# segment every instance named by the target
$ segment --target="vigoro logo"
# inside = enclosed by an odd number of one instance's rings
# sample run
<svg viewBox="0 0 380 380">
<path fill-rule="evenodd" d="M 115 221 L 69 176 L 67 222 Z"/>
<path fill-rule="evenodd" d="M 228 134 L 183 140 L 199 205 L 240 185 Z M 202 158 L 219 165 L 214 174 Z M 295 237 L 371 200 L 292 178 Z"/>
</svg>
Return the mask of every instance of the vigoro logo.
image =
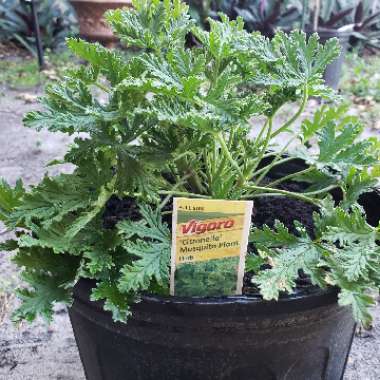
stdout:
<svg viewBox="0 0 380 380">
<path fill-rule="evenodd" d="M 224 220 L 206 223 L 202 223 L 196 220 L 191 220 L 187 223 L 186 224 L 182 224 L 181 227 L 182 234 L 201 234 L 207 232 L 205 231 L 210 231 L 233 228 L 234 224 L 234 220 L 230 219 L 226 220 Z"/>
</svg>

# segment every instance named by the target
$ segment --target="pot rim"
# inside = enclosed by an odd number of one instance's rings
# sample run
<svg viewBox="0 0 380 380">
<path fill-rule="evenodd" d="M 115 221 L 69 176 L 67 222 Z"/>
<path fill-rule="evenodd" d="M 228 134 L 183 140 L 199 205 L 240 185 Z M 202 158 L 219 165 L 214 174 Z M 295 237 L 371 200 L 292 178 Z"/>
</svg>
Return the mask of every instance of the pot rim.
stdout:
<svg viewBox="0 0 380 380">
<path fill-rule="evenodd" d="M 329 305 L 337 304 L 339 288 L 334 287 L 330 287 L 323 289 L 316 287 L 311 287 L 307 290 L 300 294 L 292 294 L 281 298 L 277 301 L 274 300 L 270 301 L 263 300 L 261 296 L 245 296 L 201 297 L 189 297 L 169 296 L 149 295 L 145 294 L 140 296 L 141 302 L 133 303 L 133 309 L 141 311 L 145 310 L 151 313 L 154 309 L 157 314 L 177 313 L 189 316 L 193 315 L 204 316 L 212 314 L 218 314 L 223 315 L 227 318 L 230 315 L 253 315 L 272 314 L 295 313 Z M 91 289 L 95 286 L 96 281 L 84 278 L 81 278 L 74 288 L 73 297 L 75 302 L 94 310 L 102 314 L 107 313 L 103 307 L 105 301 L 94 301 L 90 300 Z"/>
</svg>

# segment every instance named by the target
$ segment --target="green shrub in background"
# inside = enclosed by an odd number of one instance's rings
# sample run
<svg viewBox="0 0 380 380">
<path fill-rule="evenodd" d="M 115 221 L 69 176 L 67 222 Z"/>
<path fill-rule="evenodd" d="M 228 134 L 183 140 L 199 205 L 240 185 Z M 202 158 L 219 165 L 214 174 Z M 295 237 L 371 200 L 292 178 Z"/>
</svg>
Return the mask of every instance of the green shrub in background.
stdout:
<svg viewBox="0 0 380 380">
<path fill-rule="evenodd" d="M 314 1 L 290 0 L 188 0 L 192 17 L 196 19 L 202 26 L 207 28 L 207 17 L 218 19 L 218 12 L 222 12 L 228 15 L 230 19 L 235 19 L 239 16 L 243 18 L 246 28 L 249 32 L 259 31 L 266 36 L 272 38 L 277 30 L 289 30 L 301 27 L 303 4 L 306 4 L 306 29 L 312 29 L 314 17 Z M 372 0 L 326 0 L 321 2 L 318 24 L 321 28 L 335 29 L 344 28 L 353 32 L 350 42 L 352 46 L 375 48 L 380 48 L 380 3 Z"/>
<path fill-rule="evenodd" d="M 271 38 L 274 36 L 276 30 L 281 29 L 291 29 L 294 24 L 299 21 L 302 10 L 302 4 L 300 0 L 189 0 L 190 12 L 192 16 L 202 25 L 207 27 L 207 17 L 218 19 L 218 12 L 222 12 L 228 15 L 230 19 L 235 19 L 240 16 L 244 21 L 246 30 L 250 32 L 255 31 L 259 31 L 264 35 Z"/>
<path fill-rule="evenodd" d="M 75 14 L 70 4 L 64 0 L 43 0 L 38 2 L 38 13 L 44 48 L 48 48 L 55 50 L 63 47 L 66 37 L 77 33 L 76 20 Z M 35 42 L 33 24 L 31 13 L 30 5 L 26 2 L 22 0 L 0 0 L 0 41 L 11 41 L 16 42 L 26 48 L 33 54 L 35 54 Z"/>
</svg>

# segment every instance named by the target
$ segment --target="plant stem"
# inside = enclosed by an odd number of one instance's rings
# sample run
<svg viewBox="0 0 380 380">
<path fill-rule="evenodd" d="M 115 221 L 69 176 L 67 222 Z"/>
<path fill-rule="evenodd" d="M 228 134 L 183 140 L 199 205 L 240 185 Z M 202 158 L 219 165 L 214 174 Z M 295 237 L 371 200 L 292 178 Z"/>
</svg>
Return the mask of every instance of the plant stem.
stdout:
<svg viewBox="0 0 380 380">
<path fill-rule="evenodd" d="M 262 160 L 267 150 L 268 144 L 269 144 L 272 131 L 273 123 L 273 117 L 269 117 L 263 128 L 260 132 L 259 136 L 261 137 L 262 133 L 264 129 L 268 124 L 268 127 L 267 134 L 265 139 L 260 153 L 256 160 L 256 161 L 249 175 L 249 177 L 251 177 Z"/>
<path fill-rule="evenodd" d="M 314 170 L 313 166 L 298 172 L 293 173 L 278 179 L 272 182 L 271 182 L 267 185 L 264 187 L 273 187 L 278 184 L 288 180 L 292 178 L 309 172 L 313 170 Z"/>
<path fill-rule="evenodd" d="M 275 166 L 285 163 L 289 161 L 294 160 L 294 157 L 288 157 L 284 158 L 275 162 L 275 159 L 269 164 L 258 170 L 254 173 L 254 175 L 258 175 L 264 172 L 265 172 L 265 174 L 272 168 Z M 277 153 L 276 154 L 277 156 Z"/>
<path fill-rule="evenodd" d="M 339 187 L 338 185 L 332 185 L 325 188 L 318 190 L 310 192 L 306 192 L 302 194 L 309 195 L 316 195 L 324 193 L 332 190 Z"/>
<path fill-rule="evenodd" d="M 193 193 L 189 192 L 171 191 L 158 191 L 158 194 L 163 195 L 182 196 L 187 197 L 200 198 L 204 199 L 208 199 L 212 198 L 210 196 Z"/>
<path fill-rule="evenodd" d="M 301 200 L 315 205 L 320 206 L 320 204 L 319 200 L 311 198 L 303 194 L 291 192 L 289 191 L 271 188 L 267 187 L 255 186 L 247 186 L 247 190 L 248 189 L 259 191 L 263 191 L 265 193 L 259 194 L 253 194 L 244 196 L 244 198 L 255 198 L 261 196 L 271 196 L 280 195 Z"/>
<path fill-rule="evenodd" d="M 223 152 L 232 165 L 237 171 L 240 178 L 241 185 L 243 185 L 246 181 L 246 179 L 244 175 L 241 170 L 240 166 L 238 164 L 233 158 L 227 146 L 221 133 L 217 133 L 213 136 L 220 142 L 221 148 Z"/>
<path fill-rule="evenodd" d="M 183 177 L 188 176 L 188 182 L 190 185 L 193 192 L 203 193 L 203 187 L 199 178 L 197 174 L 193 169 L 189 167 L 187 160 L 185 156 L 181 157 L 181 158 L 176 160 L 176 164 L 175 164 L 183 176 Z"/>
<path fill-rule="evenodd" d="M 308 97 L 308 93 L 309 93 L 307 84 L 305 84 L 303 94 L 303 98 L 300 106 L 298 110 L 288 122 L 287 122 L 277 130 L 273 132 L 270 138 L 274 138 L 275 137 L 290 127 L 301 115 L 304 111 L 307 103 Z"/>
<path fill-rule="evenodd" d="M 110 93 L 111 91 L 110 89 L 98 82 L 95 82 L 94 85 L 100 89 L 107 93 Z"/>
</svg>

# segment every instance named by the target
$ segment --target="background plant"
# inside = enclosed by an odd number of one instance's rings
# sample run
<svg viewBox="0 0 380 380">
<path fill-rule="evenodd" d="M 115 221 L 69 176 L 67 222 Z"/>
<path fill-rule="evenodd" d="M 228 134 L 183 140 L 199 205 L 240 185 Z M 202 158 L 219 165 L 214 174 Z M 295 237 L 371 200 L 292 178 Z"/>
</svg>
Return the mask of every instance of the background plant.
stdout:
<svg viewBox="0 0 380 380">
<path fill-rule="evenodd" d="M 231 20 L 236 19 L 239 15 L 244 20 L 245 28 L 250 32 L 255 31 L 259 31 L 264 35 L 272 38 L 277 30 L 282 29 L 290 30 L 296 21 L 299 20 L 302 7 L 299 0 L 243 0 L 237 1 L 233 0 L 209 1 L 190 0 L 189 3 L 192 14 L 203 26 L 207 26 L 207 17 L 218 18 L 218 12 L 224 12 Z"/>
<path fill-rule="evenodd" d="M 75 15 L 71 6 L 66 0 L 62 1 L 52 0 L 44 0 L 37 3 L 39 21 L 43 40 L 43 47 L 54 50 L 64 46 L 65 38 L 77 32 Z M 0 0 L 0 41 L 16 41 L 35 55 L 35 44 L 33 22 L 31 15 L 30 5 L 26 2 L 22 0 Z"/>
<path fill-rule="evenodd" d="M 380 29 L 380 4 L 369 0 L 335 0 L 331 1 L 321 1 L 318 16 L 315 15 L 316 10 L 312 2 L 308 2 L 308 22 L 306 26 L 309 30 L 313 30 L 315 17 L 317 18 L 317 26 L 322 29 L 330 29 L 341 30 L 352 33 L 350 40 L 351 46 L 355 47 L 375 49 L 379 47 Z"/>
<path fill-rule="evenodd" d="M 23 269 L 22 276 L 28 285 L 18 291 L 22 304 L 14 316 L 15 320 L 33 320 L 38 313 L 50 319 L 54 301 L 70 302 L 72 288 L 79 278 L 92 278 L 98 283 L 92 292 L 92 300 L 105 299 L 104 309 L 112 311 L 115 320 L 126 320 L 132 303 L 145 291 L 161 294 L 167 293 L 170 251 L 170 229 L 164 220 L 171 214 L 166 205 L 174 195 L 221 199 L 254 199 L 258 197 L 290 197 L 310 203 L 316 207 L 314 236 L 309 236 L 298 222 L 293 235 L 279 222 L 273 228 L 253 229 L 252 239 L 256 252 L 251 252 L 249 268 L 265 299 L 277 299 L 282 291 L 292 292 L 299 269 L 308 274 L 314 284 L 324 287 L 334 285 L 341 287 L 340 303 L 353 305 L 355 317 L 364 324 L 371 320 L 367 309 L 373 302 L 366 290 L 379 288 L 380 253 L 377 244 L 379 229 L 366 223 L 364 210 L 357 203 L 360 195 L 371 190 L 376 185 L 378 176 L 379 143 L 375 138 L 361 139 L 362 125 L 357 118 L 347 115 L 347 108 L 334 104 L 322 106 L 311 119 L 304 120 L 300 131 L 294 129 L 294 123 L 301 116 L 310 96 L 316 96 L 331 101 L 337 100 L 332 90 L 323 85 L 322 75 L 326 66 L 339 55 L 339 46 L 334 38 L 321 47 L 315 34 L 307 41 L 304 33 L 297 31 L 287 34 L 280 32 L 270 41 L 258 33 L 247 33 L 241 19 L 233 21 L 221 15 L 221 21 L 209 20 L 210 32 L 194 25 L 187 12 L 188 7 L 179 1 L 134 1 L 134 10 L 118 10 L 108 13 L 108 21 L 124 43 L 139 50 L 137 54 L 128 58 L 98 45 L 75 39 L 68 39 L 68 47 L 89 65 L 68 72 L 64 81 L 48 86 L 43 100 L 44 110 L 30 113 L 25 118 L 25 125 L 30 128 L 73 134 L 79 133 L 63 160 L 50 164 L 71 163 L 77 167 L 73 173 L 44 178 L 40 184 L 28 190 L 20 182 L 13 188 L 3 181 L 0 185 L 0 218 L 8 228 L 16 231 L 17 238 L 2 244 L 1 249 L 15 252 L 14 261 Z M 109 201 L 117 197 L 140 205 L 125 221 L 104 228 L 103 215 Z M 268 174 L 277 166 L 297 158 L 305 159 L 306 168 L 268 182 Z M 285 103 L 299 102 L 299 108 L 280 127 L 273 127 L 277 112 Z M 302 193 L 281 189 L 282 182 L 300 180 L 309 184 Z M 186 38 L 190 31 L 197 40 L 197 45 L 186 49 Z M 334 203 L 329 192 L 335 189 L 341 193 L 342 199 Z M 264 123 L 250 123 L 254 115 L 264 118 Z"/>
</svg>

